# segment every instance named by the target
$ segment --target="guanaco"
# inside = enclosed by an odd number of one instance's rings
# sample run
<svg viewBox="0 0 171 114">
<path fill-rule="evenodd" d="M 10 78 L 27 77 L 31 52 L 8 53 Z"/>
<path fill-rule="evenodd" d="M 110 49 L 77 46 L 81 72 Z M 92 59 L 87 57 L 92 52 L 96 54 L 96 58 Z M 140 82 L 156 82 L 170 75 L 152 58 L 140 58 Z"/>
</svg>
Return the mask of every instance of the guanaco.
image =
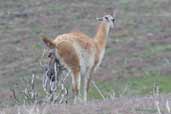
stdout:
<svg viewBox="0 0 171 114">
<path fill-rule="evenodd" d="M 101 62 L 105 52 L 105 50 L 108 34 L 111 28 L 115 27 L 114 26 L 115 19 L 110 15 L 105 15 L 105 16 L 96 19 L 99 21 L 99 25 L 97 29 L 97 32 L 94 38 L 91 38 L 83 33 L 79 32 L 74 32 L 63 34 L 58 36 L 53 40 L 49 39 L 45 37 L 42 38 L 47 47 L 51 49 L 56 49 L 56 52 L 59 56 L 60 61 L 65 65 L 65 67 L 71 71 L 72 83 L 72 90 L 76 101 L 77 98 L 80 93 L 81 80 L 83 79 L 83 83 L 82 85 L 84 90 L 83 97 L 84 101 L 87 101 L 87 95 L 89 88 L 90 82 L 92 77 L 92 73 L 98 68 Z"/>
</svg>

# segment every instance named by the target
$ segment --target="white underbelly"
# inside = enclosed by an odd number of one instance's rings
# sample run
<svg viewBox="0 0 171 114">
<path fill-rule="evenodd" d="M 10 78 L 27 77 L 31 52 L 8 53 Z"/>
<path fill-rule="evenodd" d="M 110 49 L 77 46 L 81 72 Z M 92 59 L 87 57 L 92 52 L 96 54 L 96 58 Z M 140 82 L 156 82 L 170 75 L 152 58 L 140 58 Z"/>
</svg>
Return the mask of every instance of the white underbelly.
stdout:
<svg viewBox="0 0 171 114">
<path fill-rule="evenodd" d="M 99 56 L 99 60 L 94 69 L 96 71 L 100 65 L 103 59 L 105 51 L 105 49 L 103 49 Z"/>
<path fill-rule="evenodd" d="M 94 52 L 92 48 L 91 52 L 89 49 L 89 51 L 85 49 L 80 48 L 79 52 L 80 50 L 80 64 L 81 74 L 83 74 L 83 75 L 87 73 L 93 66 L 95 62 L 94 63 L 95 59 L 95 50 Z"/>
</svg>

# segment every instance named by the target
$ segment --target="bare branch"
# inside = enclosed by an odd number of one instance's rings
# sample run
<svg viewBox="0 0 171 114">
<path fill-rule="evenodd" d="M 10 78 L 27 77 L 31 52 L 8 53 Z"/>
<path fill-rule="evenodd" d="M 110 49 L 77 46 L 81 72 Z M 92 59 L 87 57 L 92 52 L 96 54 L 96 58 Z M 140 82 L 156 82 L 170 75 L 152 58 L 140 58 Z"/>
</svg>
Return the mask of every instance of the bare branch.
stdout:
<svg viewBox="0 0 171 114">
<path fill-rule="evenodd" d="M 91 81 L 94 86 L 97 90 L 103 99 L 104 101 L 105 99 L 105 98 L 101 91 L 96 84 L 95 81 Z"/>
</svg>

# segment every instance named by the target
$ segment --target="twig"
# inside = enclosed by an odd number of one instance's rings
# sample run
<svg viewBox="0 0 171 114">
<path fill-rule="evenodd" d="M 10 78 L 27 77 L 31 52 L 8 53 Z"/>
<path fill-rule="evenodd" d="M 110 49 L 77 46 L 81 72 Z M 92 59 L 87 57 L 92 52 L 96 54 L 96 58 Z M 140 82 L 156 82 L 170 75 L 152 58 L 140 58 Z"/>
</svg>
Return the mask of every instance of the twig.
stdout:
<svg viewBox="0 0 171 114">
<path fill-rule="evenodd" d="M 18 102 L 18 99 L 17 99 L 15 90 L 11 88 L 10 91 L 12 91 L 12 95 L 14 99 Z"/>
<path fill-rule="evenodd" d="M 126 85 L 123 91 L 122 92 L 121 94 L 120 92 L 120 96 L 122 96 L 127 92 L 129 87 L 127 86 L 129 85 Z"/>
<path fill-rule="evenodd" d="M 42 55 L 41 55 L 39 63 L 41 67 L 43 67 L 42 60 L 45 54 L 46 50 L 44 47 L 43 51 Z"/>
<path fill-rule="evenodd" d="M 155 104 L 157 108 L 158 114 L 161 114 L 161 111 L 159 105 L 159 101 L 157 101 L 159 100 L 155 101 Z"/>
<path fill-rule="evenodd" d="M 35 94 L 36 96 L 35 89 L 35 83 L 34 85 L 35 76 L 36 75 L 32 74 L 31 87 L 31 97 L 34 101 L 35 99 Z"/>
<path fill-rule="evenodd" d="M 171 114 L 170 104 L 169 106 L 169 101 L 167 99 L 166 104 L 166 108 L 169 114 L 170 112 Z"/>
<path fill-rule="evenodd" d="M 103 99 L 104 101 L 105 99 L 105 97 L 104 96 L 96 84 L 95 81 L 91 81 L 94 86 L 97 90 Z"/>
</svg>

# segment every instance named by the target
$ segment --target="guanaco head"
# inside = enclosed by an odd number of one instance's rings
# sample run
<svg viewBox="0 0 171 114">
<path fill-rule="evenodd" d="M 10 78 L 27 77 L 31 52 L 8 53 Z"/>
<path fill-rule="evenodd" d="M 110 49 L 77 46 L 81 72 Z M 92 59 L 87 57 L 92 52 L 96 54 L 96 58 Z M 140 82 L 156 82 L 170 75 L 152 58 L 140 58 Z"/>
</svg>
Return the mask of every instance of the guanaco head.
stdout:
<svg viewBox="0 0 171 114">
<path fill-rule="evenodd" d="M 115 20 L 113 16 L 109 15 L 106 15 L 104 16 L 96 19 L 99 21 L 102 21 L 109 25 L 110 28 L 113 28 L 114 26 L 114 24 Z"/>
</svg>

